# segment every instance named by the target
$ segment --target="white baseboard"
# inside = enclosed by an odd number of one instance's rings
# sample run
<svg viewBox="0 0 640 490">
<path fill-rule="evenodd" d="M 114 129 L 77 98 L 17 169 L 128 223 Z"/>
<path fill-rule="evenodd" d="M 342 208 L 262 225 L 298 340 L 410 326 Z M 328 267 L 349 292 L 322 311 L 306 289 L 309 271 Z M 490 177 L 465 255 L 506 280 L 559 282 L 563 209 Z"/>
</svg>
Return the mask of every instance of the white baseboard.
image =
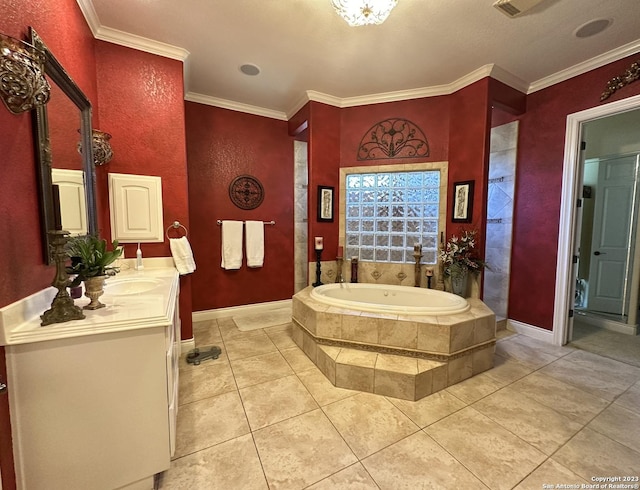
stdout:
<svg viewBox="0 0 640 490">
<path fill-rule="evenodd" d="M 181 340 L 180 348 L 181 354 L 183 354 L 187 353 L 192 350 L 195 349 L 195 339 L 192 337 L 191 339 Z"/>
<path fill-rule="evenodd" d="M 507 329 L 514 332 L 539 340 L 552 344 L 554 343 L 554 336 L 552 331 L 518 321 L 509 319 L 507 321 Z"/>
<path fill-rule="evenodd" d="M 229 307 L 193 312 L 192 315 L 192 321 L 196 322 L 228 317 L 240 316 L 264 312 L 285 307 L 291 307 L 292 301 L 291 299 L 277 301 Z"/>
</svg>

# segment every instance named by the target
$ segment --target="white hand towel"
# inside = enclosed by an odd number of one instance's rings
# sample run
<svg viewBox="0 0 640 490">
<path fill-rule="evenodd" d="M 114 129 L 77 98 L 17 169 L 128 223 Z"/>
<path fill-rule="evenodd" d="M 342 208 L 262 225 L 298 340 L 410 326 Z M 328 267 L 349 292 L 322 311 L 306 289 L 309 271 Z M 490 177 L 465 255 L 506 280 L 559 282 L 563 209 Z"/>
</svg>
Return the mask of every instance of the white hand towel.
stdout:
<svg viewBox="0 0 640 490">
<path fill-rule="evenodd" d="M 245 227 L 246 241 L 247 266 L 254 268 L 262 267 L 264 262 L 264 225 L 262 221 L 246 221 Z"/>
<path fill-rule="evenodd" d="M 242 237 L 243 221 L 235 221 L 223 220 L 222 225 L 221 236 L 222 248 L 221 252 L 222 256 L 221 267 L 227 270 L 241 269 L 243 255 L 242 246 Z"/>
<path fill-rule="evenodd" d="M 181 276 L 183 275 L 191 273 L 195 271 L 195 263 L 190 245 L 186 237 L 179 238 L 170 238 L 170 247 L 176 268 Z"/>
</svg>

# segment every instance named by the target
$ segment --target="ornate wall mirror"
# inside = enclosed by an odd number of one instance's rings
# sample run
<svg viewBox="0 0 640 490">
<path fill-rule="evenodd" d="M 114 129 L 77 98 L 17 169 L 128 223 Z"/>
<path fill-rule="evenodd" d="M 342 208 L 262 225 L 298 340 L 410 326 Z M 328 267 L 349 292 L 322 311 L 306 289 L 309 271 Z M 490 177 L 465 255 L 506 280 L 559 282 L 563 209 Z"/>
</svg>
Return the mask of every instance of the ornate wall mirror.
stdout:
<svg viewBox="0 0 640 490">
<path fill-rule="evenodd" d="M 91 118 L 91 103 L 70 77 L 33 28 L 30 27 L 31 40 L 33 45 L 45 53 L 45 74 L 51 85 L 51 97 L 48 104 L 34 109 L 34 127 L 36 139 L 36 149 L 40 196 L 40 209 L 45 262 L 52 263 L 48 231 L 55 229 L 54 218 L 53 184 L 57 182 L 60 192 L 60 199 L 63 228 L 74 234 L 96 234 L 98 229 L 95 190 L 95 175 L 93 161 Z M 80 143 L 82 151 L 78 152 L 78 143 Z"/>
</svg>

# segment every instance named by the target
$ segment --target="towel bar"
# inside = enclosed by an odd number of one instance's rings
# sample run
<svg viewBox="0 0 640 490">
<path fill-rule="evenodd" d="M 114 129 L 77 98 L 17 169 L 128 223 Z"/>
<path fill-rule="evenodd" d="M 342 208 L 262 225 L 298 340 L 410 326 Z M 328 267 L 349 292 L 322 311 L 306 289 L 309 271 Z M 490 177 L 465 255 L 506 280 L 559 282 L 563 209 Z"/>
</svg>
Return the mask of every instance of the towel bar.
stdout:
<svg viewBox="0 0 640 490">
<path fill-rule="evenodd" d="M 264 221 L 262 222 L 266 225 L 274 225 L 277 223 L 273 220 L 269 221 Z M 217 220 L 217 224 L 220 225 L 222 224 L 222 220 Z M 246 221 L 243 221 L 243 225 L 245 222 Z"/>
</svg>

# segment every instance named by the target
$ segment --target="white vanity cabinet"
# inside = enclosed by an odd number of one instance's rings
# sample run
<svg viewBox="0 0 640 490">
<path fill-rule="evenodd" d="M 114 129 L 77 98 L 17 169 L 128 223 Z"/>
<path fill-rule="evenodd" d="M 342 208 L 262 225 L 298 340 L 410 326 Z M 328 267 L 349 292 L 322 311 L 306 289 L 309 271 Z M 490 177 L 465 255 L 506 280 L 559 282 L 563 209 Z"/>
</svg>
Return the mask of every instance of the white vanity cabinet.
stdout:
<svg viewBox="0 0 640 490">
<path fill-rule="evenodd" d="M 145 267 L 143 277 L 157 280 L 157 286 L 143 294 L 109 295 L 109 280 L 101 300 L 107 307 L 86 313 L 88 319 L 40 327 L 38 319 L 3 332 L 6 350 L 12 429 L 18 488 L 26 490 L 55 489 L 153 489 L 153 475 L 169 468 L 171 456 L 175 448 L 175 419 L 178 403 L 177 397 L 180 324 L 178 313 L 178 275 L 174 268 L 153 269 Z M 115 276 L 121 281 L 140 279 L 141 273 L 132 271 Z M 76 300 L 80 306 L 89 300 Z"/>
</svg>

